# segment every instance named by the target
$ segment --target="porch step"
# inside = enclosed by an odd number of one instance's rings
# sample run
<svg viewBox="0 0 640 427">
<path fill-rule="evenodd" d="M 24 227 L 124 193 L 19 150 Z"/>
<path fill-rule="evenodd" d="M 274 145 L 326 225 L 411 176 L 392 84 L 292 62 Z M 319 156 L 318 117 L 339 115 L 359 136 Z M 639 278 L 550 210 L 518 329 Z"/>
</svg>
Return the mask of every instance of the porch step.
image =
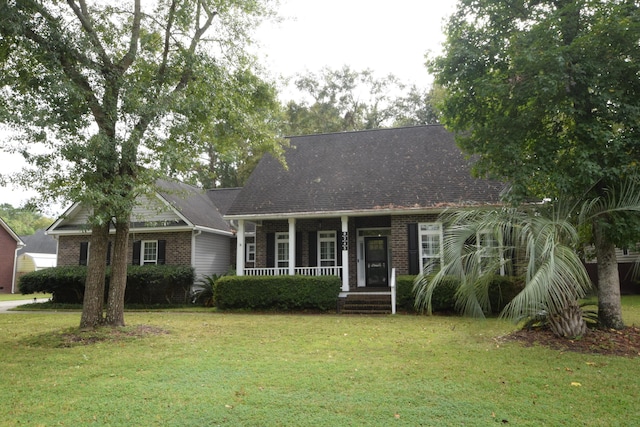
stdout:
<svg viewBox="0 0 640 427">
<path fill-rule="evenodd" d="M 349 294 L 344 298 L 339 299 L 338 312 L 341 314 L 391 314 L 391 295 L 386 295 Z"/>
</svg>

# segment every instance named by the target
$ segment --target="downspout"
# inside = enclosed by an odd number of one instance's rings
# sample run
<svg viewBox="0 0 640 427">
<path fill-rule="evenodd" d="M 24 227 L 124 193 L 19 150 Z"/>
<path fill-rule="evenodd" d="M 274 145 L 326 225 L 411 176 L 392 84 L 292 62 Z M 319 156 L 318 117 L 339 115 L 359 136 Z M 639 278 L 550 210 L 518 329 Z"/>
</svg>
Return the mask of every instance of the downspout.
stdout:
<svg viewBox="0 0 640 427">
<path fill-rule="evenodd" d="M 23 243 L 22 245 L 18 243 L 17 242 L 16 247 L 14 253 L 14 257 L 13 268 L 12 277 L 11 292 L 12 294 L 16 293 L 16 277 L 17 271 L 18 251 L 25 246 L 24 245 Z"/>
<path fill-rule="evenodd" d="M 194 269 L 196 278 L 197 276 L 197 271 L 195 271 L 196 267 L 195 263 L 196 259 L 196 237 L 200 235 L 203 232 L 200 230 L 194 230 L 192 234 L 191 261 L 191 265 Z"/>
</svg>

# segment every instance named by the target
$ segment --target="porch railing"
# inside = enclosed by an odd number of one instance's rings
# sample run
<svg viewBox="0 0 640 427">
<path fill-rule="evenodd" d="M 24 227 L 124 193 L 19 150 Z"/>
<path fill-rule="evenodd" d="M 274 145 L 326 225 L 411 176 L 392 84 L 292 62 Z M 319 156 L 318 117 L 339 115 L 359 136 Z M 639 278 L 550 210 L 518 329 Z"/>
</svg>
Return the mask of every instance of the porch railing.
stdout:
<svg viewBox="0 0 640 427">
<path fill-rule="evenodd" d="M 342 273 L 342 266 L 323 266 L 321 267 L 296 267 L 294 271 L 295 275 L 316 276 L 337 276 L 341 277 Z M 274 268 L 245 268 L 244 274 L 250 276 L 265 276 L 288 275 L 290 270 L 286 267 L 278 267 Z"/>
</svg>

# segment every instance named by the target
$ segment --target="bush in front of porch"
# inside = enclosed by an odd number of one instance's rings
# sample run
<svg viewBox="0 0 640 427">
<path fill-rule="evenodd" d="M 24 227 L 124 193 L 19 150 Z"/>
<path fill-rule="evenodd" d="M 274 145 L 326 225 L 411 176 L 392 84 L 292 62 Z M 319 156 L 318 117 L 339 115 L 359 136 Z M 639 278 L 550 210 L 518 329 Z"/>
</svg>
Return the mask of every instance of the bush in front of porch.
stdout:
<svg viewBox="0 0 640 427">
<path fill-rule="evenodd" d="M 489 297 L 492 309 L 492 314 L 498 314 L 518 293 L 522 289 L 523 283 L 522 279 L 516 277 L 495 275 L 491 281 L 489 288 Z M 452 277 L 442 282 L 442 284 L 435 288 L 432 298 L 432 306 L 434 312 L 451 312 L 455 311 L 455 295 L 459 285 L 458 279 Z M 397 277 L 396 284 L 397 306 L 399 310 L 411 311 L 415 311 L 415 295 L 413 290 L 414 282 L 417 276 L 413 275 L 402 275 Z"/>
<path fill-rule="evenodd" d="M 296 275 L 292 276 L 225 276 L 216 281 L 214 289 L 214 297 L 215 305 L 221 309 L 246 309 L 279 310 L 285 311 L 306 309 L 327 311 L 336 309 L 338 295 L 341 289 L 341 279 L 337 276 L 309 276 Z"/>
</svg>

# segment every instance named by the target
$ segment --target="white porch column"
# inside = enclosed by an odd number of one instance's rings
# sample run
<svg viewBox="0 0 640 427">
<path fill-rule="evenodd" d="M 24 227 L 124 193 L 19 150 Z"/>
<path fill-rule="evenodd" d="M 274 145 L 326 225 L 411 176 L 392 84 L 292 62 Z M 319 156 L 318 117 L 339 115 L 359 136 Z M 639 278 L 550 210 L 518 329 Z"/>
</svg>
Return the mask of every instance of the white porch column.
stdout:
<svg viewBox="0 0 640 427">
<path fill-rule="evenodd" d="M 296 231 L 295 222 L 296 222 L 295 218 L 289 218 L 288 220 L 289 228 L 288 232 L 289 238 L 289 251 L 288 255 L 289 259 L 288 268 L 288 275 L 295 275 L 295 270 L 296 264 L 295 266 L 296 258 L 295 260 L 296 249 L 295 245 L 296 241 Z"/>
<path fill-rule="evenodd" d="M 238 222 L 236 237 L 237 237 L 236 263 L 236 275 L 240 276 L 244 276 L 245 262 L 245 228 L 243 219 L 239 219 Z"/>
<path fill-rule="evenodd" d="M 342 258 L 342 292 L 349 292 L 349 249 L 348 245 L 349 241 L 348 230 L 348 216 L 341 216 L 341 230 L 342 234 L 341 238 Z"/>
</svg>

